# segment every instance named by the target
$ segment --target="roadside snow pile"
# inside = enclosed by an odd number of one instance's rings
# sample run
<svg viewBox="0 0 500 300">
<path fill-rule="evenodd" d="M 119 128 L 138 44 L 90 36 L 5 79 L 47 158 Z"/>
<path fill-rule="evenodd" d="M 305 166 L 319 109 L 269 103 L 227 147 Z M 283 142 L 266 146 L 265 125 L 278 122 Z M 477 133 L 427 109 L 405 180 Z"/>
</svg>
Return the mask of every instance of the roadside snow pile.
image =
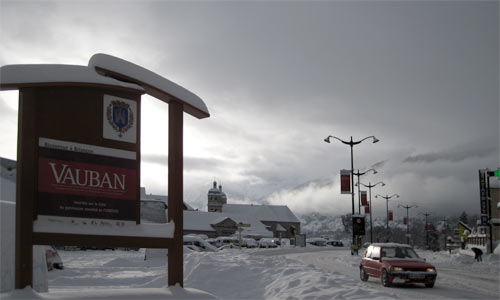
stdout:
<svg viewBox="0 0 500 300">
<path fill-rule="evenodd" d="M 154 288 L 150 289 L 138 288 L 123 288 L 119 289 L 115 288 L 107 289 L 88 289 L 83 292 L 80 290 L 73 290 L 69 289 L 61 291 L 57 291 L 48 293 L 38 293 L 28 287 L 21 290 L 14 290 L 13 292 L 6 294 L 2 294 L 2 299 L 58 299 L 62 300 L 97 299 L 154 299 L 218 299 L 218 298 L 205 292 L 189 288 L 182 288 L 177 286 L 166 288 Z"/>
<path fill-rule="evenodd" d="M 207 291 L 224 299 L 298 299 L 311 298 L 332 299 L 336 298 L 349 299 L 362 299 L 393 298 L 392 294 L 375 290 L 368 287 L 355 278 L 349 278 L 339 273 L 329 273 L 316 269 L 312 266 L 303 264 L 296 260 L 279 255 L 267 255 L 273 251 L 263 251 L 259 250 L 242 252 L 230 249 L 216 253 L 196 253 L 186 256 L 185 267 L 185 285 L 195 287 Z"/>
<path fill-rule="evenodd" d="M 1 275 L 0 282 L 0 292 L 7 292 L 13 290 L 15 285 L 15 280 L 14 276 L 15 272 L 15 228 L 16 206 L 15 202 L 0 200 L 0 210 L 1 214 L 0 223 L 1 234 L 0 249 L 1 247 L 0 256 Z M 35 290 L 41 292 L 46 292 L 48 289 L 47 274 L 47 265 L 45 253 L 45 246 L 33 246 L 33 285 Z"/>
<path fill-rule="evenodd" d="M 425 251 L 419 251 L 418 254 L 436 266 L 439 274 L 440 268 L 449 268 L 450 265 L 463 270 L 463 272 L 470 272 L 478 274 L 491 274 L 492 278 L 499 278 L 500 268 L 500 254 L 482 254 L 482 262 L 477 262 L 472 256 L 456 253 L 450 254 L 446 251 L 437 252 Z"/>
</svg>

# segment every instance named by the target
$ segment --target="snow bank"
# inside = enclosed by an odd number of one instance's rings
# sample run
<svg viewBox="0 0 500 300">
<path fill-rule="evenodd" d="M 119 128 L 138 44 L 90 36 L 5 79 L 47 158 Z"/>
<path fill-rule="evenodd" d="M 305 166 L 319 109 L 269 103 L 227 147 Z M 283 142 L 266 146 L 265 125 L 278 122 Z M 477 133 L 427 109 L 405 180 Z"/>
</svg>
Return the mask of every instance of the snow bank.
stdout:
<svg viewBox="0 0 500 300">
<path fill-rule="evenodd" d="M 0 259 L 1 273 L 0 292 L 11 291 L 14 287 L 14 278 L 15 264 L 14 260 L 15 246 L 15 203 L 0 200 L 1 222 L 1 246 Z"/>
<path fill-rule="evenodd" d="M 16 290 L 10 293 L 2 294 L 2 299 L 75 299 L 142 299 L 219 299 L 216 297 L 208 293 L 192 288 L 182 288 L 178 286 L 174 286 L 169 288 L 140 288 L 98 289 L 88 289 L 83 294 L 81 290 L 73 290 L 69 289 L 64 291 L 59 291 L 47 293 L 38 293 L 30 288 L 26 288 L 22 290 Z"/>
<path fill-rule="evenodd" d="M 0 200 L 1 224 L 1 251 L 0 253 L 1 271 L 0 292 L 5 292 L 13 290 L 15 285 L 15 226 L 16 206 L 14 202 Z M 36 291 L 43 292 L 48 291 L 47 268 L 44 246 L 33 246 L 33 286 Z"/>
</svg>

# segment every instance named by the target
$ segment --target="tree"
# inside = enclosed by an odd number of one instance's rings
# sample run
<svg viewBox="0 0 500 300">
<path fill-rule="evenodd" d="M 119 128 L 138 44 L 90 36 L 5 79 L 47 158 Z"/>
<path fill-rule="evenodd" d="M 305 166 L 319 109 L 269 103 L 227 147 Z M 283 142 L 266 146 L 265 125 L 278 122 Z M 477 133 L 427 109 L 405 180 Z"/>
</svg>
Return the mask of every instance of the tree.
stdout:
<svg viewBox="0 0 500 300">
<path fill-rule="evenodd" d="M 352 215 L 350 214 L 345 214 L 347 215 L 342 215 L 342 223 L 344 227 L 345 232 L 351 232 L 352 230 Z"/>
</svg>

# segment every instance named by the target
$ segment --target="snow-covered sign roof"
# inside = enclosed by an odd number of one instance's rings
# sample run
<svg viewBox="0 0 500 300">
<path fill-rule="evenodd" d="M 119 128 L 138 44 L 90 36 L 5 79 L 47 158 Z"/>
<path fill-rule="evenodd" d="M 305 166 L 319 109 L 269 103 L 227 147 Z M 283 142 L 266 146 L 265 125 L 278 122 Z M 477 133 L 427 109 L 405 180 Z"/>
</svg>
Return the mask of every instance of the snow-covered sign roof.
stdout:
<svg viewBox="0 0 500 300">
<path fill-rule="evenodd" d="M 289 222 L 296 223 L 300 223 L 299 220 L 287 206 L 265 205 L 256 205 L 234 204 L 225 204 L 222 209 L 223 212 L 230 214 L 245 216 L 249 219 L 252 219 L 256 218 L 261 221 Z"/>
<path fill-rule="evenodd" d="M 92 56 L 89 61 L 88 66 L 53 64 L 32 64 L 6 65 L 0 67 L 0 90 L 18 89 L 24 87 L 47 86 L 72 86 L 76 85 L 102 87 L 126 90 L 148 94 L 166 102 L 175 101 L 183 104 L 183 110 L 197 118 L 205 118 L 210 116 L 206 105 L 201 98 L 188 90 L 161 76 L 140 66 L 113 56 L 99 53 Z"/>
<path fill-rule="evenodd" d="M 124 226 L 120 226 L 110 225 L 106 226 L 92 225 L 83 225 L 82 223 L 74 224 L 62 224 L 59 222 L 53 222 L 39 219 L 33 222 L 33 232 L 51 233 L 70 234 L 89 234 L 93 235 L 116 236 L 145 237 L 172 238 L 175 226 L 173 222 L 161 224 L 152 224 L 148 223 L 136 224 L 128 224 Z"/>
<path fill-rule="evenodd" d="M 54 64 L 21 64 L 17 65 L 6 65 L 0 67 L 0 90 L 14 90 L 24 87 L 47 86 L 64 86 L 73 85 L 90 86 L 110 88 L 125 90 L 136 92 L 143 94 L 145 91 L 141 86 L 131 83 L 121 81 L 111 78 L 99 75 L 93 69 L 86 66 Z"/>
<path fill-rule="evenodd" d="M 209 117 L 209 113 L 207 107 L 201 98 L 188 90 L 161 76 L 153 72 L 135 64 L 113 56 L 99 53 L 92 56 L 88 63 L 89 67 L 95 68 L 96 71 L 105 75 L 118 79 L 136 83 L 142 86 L 146 91 L 146 93 L 150 95 L 166 102 L 177 101 L 183 104 L 184 111 L 198 118 L 204 118 Z"/>
</svg>

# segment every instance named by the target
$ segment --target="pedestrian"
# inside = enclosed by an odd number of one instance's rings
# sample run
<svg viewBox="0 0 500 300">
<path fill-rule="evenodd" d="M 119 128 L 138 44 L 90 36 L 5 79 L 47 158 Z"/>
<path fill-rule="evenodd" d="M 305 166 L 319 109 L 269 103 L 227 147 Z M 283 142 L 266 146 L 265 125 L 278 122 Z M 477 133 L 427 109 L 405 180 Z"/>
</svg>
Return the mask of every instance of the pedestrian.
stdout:
<svg viewBox="0 0 500 300">
<path fill-rule="evenodd" d="M 475 255 L 475 259 L 477 262 L 481 262 L 482 260 L 482 252 L 481 250 L 476 248 L 472 248 L 473 251 Z"/>
</svg>

